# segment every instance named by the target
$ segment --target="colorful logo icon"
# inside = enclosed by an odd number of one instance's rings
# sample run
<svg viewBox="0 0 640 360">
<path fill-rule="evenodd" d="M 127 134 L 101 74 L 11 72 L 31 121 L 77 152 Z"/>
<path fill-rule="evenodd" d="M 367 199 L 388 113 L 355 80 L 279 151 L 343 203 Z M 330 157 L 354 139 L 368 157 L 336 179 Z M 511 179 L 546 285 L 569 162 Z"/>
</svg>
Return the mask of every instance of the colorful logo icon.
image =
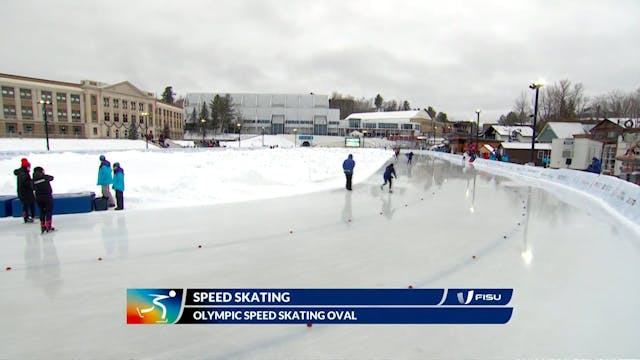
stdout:
<svg viewBox="0 0 640 360">
<path fill-rule="evenodd" d="M 183 289 L 127 289 L 127 324 L 169 324 L 173 323 L 178 319 L 181 309 L 183 297 Z"/>
</svg>

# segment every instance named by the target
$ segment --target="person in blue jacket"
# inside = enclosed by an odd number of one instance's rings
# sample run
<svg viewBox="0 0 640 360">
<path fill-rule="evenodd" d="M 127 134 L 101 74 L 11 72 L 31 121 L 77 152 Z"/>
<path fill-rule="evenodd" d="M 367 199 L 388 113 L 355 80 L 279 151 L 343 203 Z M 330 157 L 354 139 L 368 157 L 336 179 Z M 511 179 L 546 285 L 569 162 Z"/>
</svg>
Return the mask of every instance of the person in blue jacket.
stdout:
<svg viewBox="0 0 640 360">
<path fill-rule="evenodd" d="M 590 172 L 599 174 L 601 171 L 601 163 L 599 159 L 595 157 L 592 158 L 592 163 L 588 166 L 587 171 Z"/>
<path fill-rule="evenodd" d="M 117 206 L 114 210 L 124 210 L 123 201 L 123 193 L 125 188 L 124 181 L 124 172 L 120 165 L 118 161 L 113 164 L 113 189 L 115 189 Z"/>
<path fill-rule="evenodd" d="M 394 167 L 393 163 L 392 163 L 387 166 L 383 175 L 384 182 L 381 186 L 381 191 L 387 183 L 388 181 L 389 185 L 389 192 L 392 193 L 392 178 L 397 178 Z"/>
<path fill-rule="evenodd" d="M 101 186 L 102 196 L 107 199 L 108 207 L 115 207 L 115 202 L 113 196 L 109 188 L 113 181 L 111 171 L 111 165 L 109 161 L 107 161 L 104 155 L 100 155 L 100 164 L 98 174 L 98 178 L 97 185 Z"/>
<path fill-rule="evenodd" d="M 343 169 L 346 179 L 346 189 L 350 191 L 352 190 L 352 178 L 355 165 L 355 161 L 353 159 L 353 155 L 349 154 L 347 160 L 346 158 L 343 162 Z"/>
</svg>

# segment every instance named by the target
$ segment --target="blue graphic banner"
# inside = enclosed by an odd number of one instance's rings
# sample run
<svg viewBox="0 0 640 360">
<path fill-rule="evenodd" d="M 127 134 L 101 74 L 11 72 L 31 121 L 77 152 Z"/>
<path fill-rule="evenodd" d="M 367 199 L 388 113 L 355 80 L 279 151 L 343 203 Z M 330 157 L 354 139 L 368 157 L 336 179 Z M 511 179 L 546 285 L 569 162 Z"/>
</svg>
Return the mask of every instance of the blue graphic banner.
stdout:
<svg viewBox="0 0 640 360">
<path fill-rule="evenodd" d="M 310 308 L 288 307 L 268 307 L 264 308 L 238 307 L 229 308 L 191 307 L 185 308 L 178 324 L 185 324 L 338 324 L 505 324 L 510 320 L 513 309 L 505 307 L 489 307 L 483 308 L 461 307 L 434 307 L 428 308 L 378 307 L 352 308 L 330 307 L 314 307 Z"/>
<path fill-rule="evenodd" d="M 513 289 L 462 288 L 448 289 L 172 289 L 127 289 L 127 324 L 297 324 L 304 323 L 341 324 L 504 324 L 510 320 L 514 308 L 508 306 L 513 294 Z"/>
</svg>

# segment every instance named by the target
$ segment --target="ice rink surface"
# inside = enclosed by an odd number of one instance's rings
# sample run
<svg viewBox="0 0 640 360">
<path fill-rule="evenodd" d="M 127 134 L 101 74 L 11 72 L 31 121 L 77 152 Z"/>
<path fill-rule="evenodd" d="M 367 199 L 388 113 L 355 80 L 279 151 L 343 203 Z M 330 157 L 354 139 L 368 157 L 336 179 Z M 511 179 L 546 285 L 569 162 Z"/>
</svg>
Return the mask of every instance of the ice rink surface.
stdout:
<svg viewBox="0 0 640 360">
<path fill-rule="evenodd" d="M 16 218 L 0 220 L 1 297 L 0 350 L 1 359 L 60 358 L 98 359 L 147 358 L 275 359 L 288 358 L 551 358 L 640 357 L 640 285 L 640 241 L 637 234 L 595 204 L 531 187 L 526 184 L 426 156 L 416 156 L 410 168 L 401 158 L 393 194 L 380 190 L 380 174 L 354 185 L 354 192 L 338 189 L 283 198 L 211 206 L 99 212 L 53 217 L 57 232 L 41 236 L 37 225 L 26 225 Z M 513 288 L 513 317 L 506 325 L 315 325 L 310 328 L 303 325 L 126 325 L 126 288 L 407 288 L 410 284 L 415 288 Z"/>
</svg>

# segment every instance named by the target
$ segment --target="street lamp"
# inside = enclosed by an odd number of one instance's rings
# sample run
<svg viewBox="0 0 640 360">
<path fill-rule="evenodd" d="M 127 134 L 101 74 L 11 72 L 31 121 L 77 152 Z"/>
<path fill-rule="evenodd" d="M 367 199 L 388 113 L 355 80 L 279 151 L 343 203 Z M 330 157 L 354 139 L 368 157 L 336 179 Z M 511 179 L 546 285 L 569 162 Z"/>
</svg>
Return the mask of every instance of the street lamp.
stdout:
<svg viewBox="0 0 640 360">
<path fill-rule="evenodd" d="M 365 141 L 366 135 L 368 132 L 367 130 L 363 130 L 363 137 L 362 146 L 364 149 L 365 145 Z"/>
<path fill-rule="evenodd" d="M 235 124 L 237 125 L 238 131 L 238 139 L 239 149 L 241 146 L 241 136 L 240 138 L 241 132 L 241 124 L 239 123 Z"/>
<path fill-rule="evenodd" d="M 202 125 L 203 138 L 202 143 L 203 141 L 203 148 L 205 145 L 205 132 L 206 118 L 205 120 L 204 118 L 200 120 Z"/>
<path fill-rule="evenodd" d="M 48 129 L 47 112 L 46 105 L 52 104 L 52 102 L 48 100 L 40 100 L 39 103 L 42 104 L 45 133 L 46 139 L 46 147 L 48 152 L 50 150 L 49 143 Z"/>
<path fill-rule="evenodd" d="M 139 115 L 144 118 L 145 124 L 145 142 L 146 148 L 148 151 L 148 125 L 147 118 L 149 114 L 150 113 L 144 112 L 143 112 Z"/>
<path fill-rule="evenodd" d="M 261 127 L 262 141 L 262 147 L 266 146 L 264 144 L 264 137 L 265 133 L 264 131 L 264 127 Z"/>
<path fill-rule="evenodd" d="M 529 89 L 535 89 L 535 97 L 533 121 L 533 131 L 531 147 L 531 161 L 535 167 L 535 156 L 534 152 L 536 129 L 536 124 L 538 108 L 538 99 L 539 89 L 544 85 L 544 81 L 538 80 L 529 85 Z"/>
<path fill-rule="evenodd" d="M 297 128 L 295 128 L 293 129 L 294 137 L 294 147 L 298 146 L 297 145 Z"/>
<path fill-rule="evenodd" d="M 476 152 L 480 151 L 479 150 L 478 145 L 479 127 L 479 120 L 481 111 L 480 109 L 476 109 L 477 119 L 476 136 Z"/>
</svg>

